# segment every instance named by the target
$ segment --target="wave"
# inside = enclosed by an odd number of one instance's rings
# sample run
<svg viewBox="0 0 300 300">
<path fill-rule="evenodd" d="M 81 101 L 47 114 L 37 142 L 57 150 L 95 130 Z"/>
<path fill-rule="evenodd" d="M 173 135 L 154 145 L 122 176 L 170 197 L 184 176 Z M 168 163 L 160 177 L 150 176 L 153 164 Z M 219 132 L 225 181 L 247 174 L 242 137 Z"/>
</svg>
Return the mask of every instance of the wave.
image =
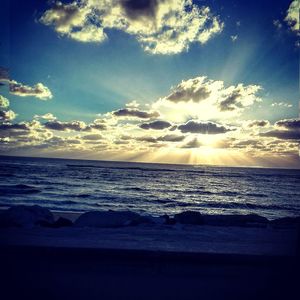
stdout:
<svg viewBox="0 0 300 300">
<path fill-rule="evenodd" d="M 247 203 L 227 202 L 222 202 L 224 203 L 208 201 L 210 202 L 198 204 L 199 207 L 205 207 L 218 208 L 241 209 L 247 209 L 254 210 L 258 209 L 267 210 L 284 210 L 295 211 L 295 210 L 294 206 L 293 208 L 286 206 L 282 206 L 271 204 L 270 205 L 256 204 L 245 202 Z"/>
<path fill-rule="evenodd" d="M 42 191 L 37 188 L 36 187 L 24 184 L 17 184 L 15 185 L 0 185 L 0 194 L 6 195 L 9 194 L 30 194 L 39 193 Z"/>
<path fill-rule="evenodd" d="M 128 170 L 136 170 L 152 172 L 180 172 L 189 173 L 204 174 L 208 174 L 207 171 L 203 170 L 190 170 L 182 168 L 175 169 L 165 168 L 142 167 L 130 167 L 126 166 L 122 167 L 112 166 L 99 166 L 87 165 L 67 164 L 67 167 L 76 169 L 77 168 L 94 168 L 99 169 Z M 216 173 L 211 173 L 212 175 Z"/>
<path fill-rule="evenodd" d="M 144 191 L 144 189 L 139 187 L 124 187 L 123 190 L 130 191 Z"/>
</svg>

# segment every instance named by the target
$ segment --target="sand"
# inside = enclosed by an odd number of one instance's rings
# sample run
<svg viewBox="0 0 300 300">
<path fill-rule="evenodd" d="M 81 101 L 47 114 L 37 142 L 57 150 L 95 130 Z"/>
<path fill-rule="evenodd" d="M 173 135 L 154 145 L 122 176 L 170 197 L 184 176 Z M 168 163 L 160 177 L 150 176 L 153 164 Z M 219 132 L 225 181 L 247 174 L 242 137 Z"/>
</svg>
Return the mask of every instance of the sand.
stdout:
<svg viewBox="0 0 300 300">
<path fill-rule="evenodd" d="M 299 265 L 299 258 L 296 251 L 297 233 L 296 228 L 250 227 L 199 226 L 185 225 L 142 225 L 133 227 L 113 228 L 12 228 L 0 229 L 0 256 L 3 299 L 214 299 L 292 299 L 297 287 L 297 273 Z M 55 212 L 55 218 L 62 216 L 75 220 L 79 214 Z"/>
</svg>

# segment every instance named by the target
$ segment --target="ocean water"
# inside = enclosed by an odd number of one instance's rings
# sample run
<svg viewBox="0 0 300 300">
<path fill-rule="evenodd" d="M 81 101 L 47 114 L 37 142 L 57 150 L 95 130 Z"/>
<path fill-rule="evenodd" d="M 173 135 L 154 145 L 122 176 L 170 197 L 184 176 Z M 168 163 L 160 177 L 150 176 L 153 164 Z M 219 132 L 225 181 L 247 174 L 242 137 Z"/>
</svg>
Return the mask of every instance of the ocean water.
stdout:
<svg viewBox="0 0 300 300">
<path fill-rule="evenodd" d="M 61 211 L 122 210 L 130 210 L 143 214 L 160 215 L 167 214 L 172 215 L 182 211 L 195 210 L 205 214 L 238 214 L 255 213 L 270 219 L 288 216 L 300 216 L 300 170 L 249 168 L 240 168 L 200 166 L 133 163 L 39 158 L 0 157 L 0 208 L 19 204 L 32 205 L 37 204 L 53 210 Z"/>
</svg>

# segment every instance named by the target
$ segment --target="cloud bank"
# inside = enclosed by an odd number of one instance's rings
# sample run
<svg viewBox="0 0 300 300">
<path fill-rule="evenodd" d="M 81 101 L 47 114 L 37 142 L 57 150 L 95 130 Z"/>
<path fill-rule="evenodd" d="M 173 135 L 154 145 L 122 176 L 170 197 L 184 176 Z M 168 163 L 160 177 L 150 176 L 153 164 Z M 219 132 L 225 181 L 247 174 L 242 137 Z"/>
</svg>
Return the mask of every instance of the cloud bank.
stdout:
<svg viewBox="0 0 300 300">
<path fill-rule="evenodd" d="M 120 30 L 135 37 L 145 51 L 154 54 L 174 54 L 188 50 L 192 43 L 197 43 L 204 44 L 214 36 L 222 31 L 224 24 L 220 21 L 219 17 L 214 15 L 208 6 L 199 7 L 190 0 L 145 0 L 141 1 L 133 0 L 103 0 L 101 1 L 89 0 L 83 1 L 75 1 L 67 4 L 57 1 L 40 17 L 40 22 L 53 28 L 59 34 L 81 42 L 96 42 L 101 43 L 108 38 L 107 31 L 110 29 Z"/>
</svg>

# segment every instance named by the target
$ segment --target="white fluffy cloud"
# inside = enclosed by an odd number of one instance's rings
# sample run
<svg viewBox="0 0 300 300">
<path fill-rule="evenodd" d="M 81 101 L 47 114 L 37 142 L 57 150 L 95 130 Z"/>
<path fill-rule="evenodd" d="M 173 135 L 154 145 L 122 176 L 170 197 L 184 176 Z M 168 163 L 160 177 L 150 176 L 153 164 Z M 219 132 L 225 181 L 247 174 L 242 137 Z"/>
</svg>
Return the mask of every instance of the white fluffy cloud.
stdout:
<svg viewBox="0 0 300 300">
<path fill-rule="evenodd" d="M 13 80 L 9 82 L 9 89 L 10 93 L 18 96 L 25 97 L 32 96 L 37 98 L 41 100 L 47 100 L 52 98 L 53 97 L 51 92 L 48 87 L 44 86 L 42 83 L 38 83 L 32 87 L 25 85 L 24 85 Z"/>
<path fill-rule="evenodd" d="M 203 45 L 216 34 L 222 31 L 224 24 L 220 21 L 218 17 L 212 14 L 209 6 L 200 6 L 193 4 L 192 0 L 147 0 L 143 1 L 133 0 L 85 0 L 83 1 L 76 1 L 66 4 L 58 1 L 54 3 L 52 7 L 43 14 L 40 20 L 43 24 L 54 27 L 55 31 L 60 34 L 79 41 L 86 42 L 102 42 L 107 38 L 106 29 L 113 29 L 121 30 L 136 37 L 144 50 L 153 54 L 170 54 L 179 53 L 188 49 L 191 43 L 197 42 Z"/>
<path fill-rule="evenodd" d="M 289 25 L 291 30 L 295 32 L 299 35 L 300 34 L 299 29 L 299 0 L 293 0 L 290 5 L 288 9 L 287 14 L 285 18 L 285 20 L 288 24 Z"/>
<path fill-rule="evenodd" d="M 1 94 L 0 97 L 0 108 L 7 108 L 9 105 L 9 100 L 3 96 Z"/>
<path fill-rule="evenodd" d="M 3 96 L 1 94 L 0 96 L 0 122 L 8 122 L 14 120 L 16 116 L 15 112 L 11 110 L 6 110 L 9 106 L 9 100 Z"/>
<path fill-rule="evenodd" d="M 51 113 L 47 113 L 43 115 L 35 115 L 34 118 L 37 119 L 42 119 L 52 121 L 58 119 Z"/>
<path fill-rule="evenodd" d="M 153 104 L 152 108 L 159 111 L 163 115 L 167 116 L 171 120 L 177 122 L 185 121 L 187 119 L 195 118 L 204 120 L 215 119 L 225 119 L 241 113 L 245 108 L 249 107 L 255 103 L 261 101 L 257 94 L 260 91 L 261 87 L 257 85 L 245 85 L 241 83 L 226 87 L 223 81 L 209 79 L 205 76 L 200 76 L 192 79 L 184 80 L 172 89 L 169 95 L 160 99 Z"/>
</svg>

